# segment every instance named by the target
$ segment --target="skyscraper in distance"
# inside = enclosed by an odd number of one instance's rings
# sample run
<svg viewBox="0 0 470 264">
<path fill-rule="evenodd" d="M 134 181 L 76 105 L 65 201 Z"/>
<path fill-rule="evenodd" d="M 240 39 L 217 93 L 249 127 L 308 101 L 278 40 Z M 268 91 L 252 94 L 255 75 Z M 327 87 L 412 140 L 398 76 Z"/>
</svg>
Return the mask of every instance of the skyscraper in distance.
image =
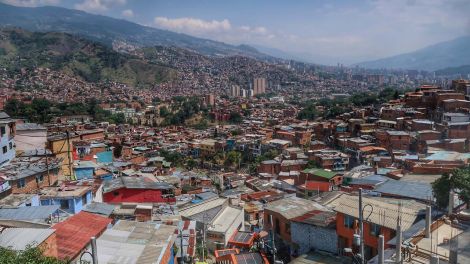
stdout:
<svg viewBox="0 0 470 264">
<path fill-rule="evenodd" d="M 260 94 L 264 94 L 266 91 L 266 80 L 267 79 L 258 77 L 259 78 L 255 78 L 253 84 L 254 95 Z"/>
</svg>

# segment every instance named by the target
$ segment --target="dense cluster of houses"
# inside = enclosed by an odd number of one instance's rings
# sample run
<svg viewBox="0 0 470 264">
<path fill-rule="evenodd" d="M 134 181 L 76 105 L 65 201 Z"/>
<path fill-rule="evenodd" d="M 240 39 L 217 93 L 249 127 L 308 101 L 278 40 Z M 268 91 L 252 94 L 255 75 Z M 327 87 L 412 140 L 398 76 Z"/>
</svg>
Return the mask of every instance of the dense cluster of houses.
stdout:
<svg viewBox="0 0 470 264">
<path fill-rule="evenodd" d="M 384 259 L 409 263 L 435 263 L 436 258 L 447 263 L 467 263 L 470 244 L 469 213 L 467 205 L 451 192 L 449 207 L 445 210 L 436 206 L 431 184 L 443 174 L 469 165 L 470 115 L 469 82 L 456 81 L 449 90 L 434 86 L 423 85 L 399 98 L 377 107 L 371 106 L 362 107 L 328 120 L 300 121 L 293 116 L 298 110 L 294 106 L 286 104 L 284 109 L 278 109 L 277 102 L 256 99 L 238 108 L 253 111 L 238 125 L 221 125 L 200 130 L 188 127 L 172 127 L 158 128 L 140 125 L 97 123 L 87 116 L 68 116 L 49 124 L 35 124 L 13 119 L 0 111 L 0 247 L 23 251 L 29 245 L 42 247 L 44 255 L 72 261 L 90 257 L 82 253 L 91 250 L 91 238 L 96 237 L 96 254 L 100 263 L 171 263 L 178 262 L 257 263 L 271 263 L 278 261 L 297 263 L 346 263 L 362 257 L 372 263 L 383 263 Z M 213 111 L 223 111 L 225 99 L 216 99 Z M 227 157 L 234 153 L 240 153 L 238 160 L 229 162 Z M 361 211 L 365 222 L 360 226 Z"/>
</svg>

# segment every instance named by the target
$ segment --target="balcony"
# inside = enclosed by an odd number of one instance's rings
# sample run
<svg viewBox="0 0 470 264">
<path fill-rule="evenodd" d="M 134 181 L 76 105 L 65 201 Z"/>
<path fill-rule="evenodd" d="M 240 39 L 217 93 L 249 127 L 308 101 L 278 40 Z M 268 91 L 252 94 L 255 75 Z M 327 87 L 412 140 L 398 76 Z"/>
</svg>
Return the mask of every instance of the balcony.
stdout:
<svg viewBox="0 0 470 264">
<path fill-rule="evenodd" d="M 0 194 L 5 192 L 11 189 L 11 187 L 8 181 L 0 181 Z"/>
</svg>

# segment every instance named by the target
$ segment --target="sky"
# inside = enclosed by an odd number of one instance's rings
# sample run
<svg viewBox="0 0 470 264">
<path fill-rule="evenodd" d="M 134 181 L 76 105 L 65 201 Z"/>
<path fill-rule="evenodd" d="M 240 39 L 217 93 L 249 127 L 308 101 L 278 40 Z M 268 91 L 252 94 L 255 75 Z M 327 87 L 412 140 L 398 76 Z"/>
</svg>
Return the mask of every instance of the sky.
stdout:
<svg viewBox="0 0 470 264">
<path fill-rule="evenodd" d="M 283 0 L 121 0 L 0 0 L 3 2 L 19 6 L 30 6 L 53 5 L 82 10 L 87 12 L 125 19 L 140 24 L 234 44 L 246 44 L 280 50 L 301 58 L 319 63 L 330 64 L 342 63 L 348 64 L 390 56 L 413 51 L 436 43 L 453 39 L 470 33 L 470 0 Z"/>
</svg>

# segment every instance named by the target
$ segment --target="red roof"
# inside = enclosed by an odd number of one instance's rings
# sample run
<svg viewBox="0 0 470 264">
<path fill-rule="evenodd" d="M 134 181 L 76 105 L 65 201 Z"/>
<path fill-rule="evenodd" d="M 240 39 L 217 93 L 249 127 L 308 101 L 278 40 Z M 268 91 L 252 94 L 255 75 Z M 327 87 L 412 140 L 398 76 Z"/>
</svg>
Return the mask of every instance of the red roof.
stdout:
<svg viewBox="0 0 470 264">
<path fill-rule="evenodd" d="M 301 189 L 309 191 L 317 191 L 326 192 L 330 191 L 331 187 L 331 183 L 329 182 L 310 181 L 307 181 L 306 183 L 298 187 Z"/>
<path fill-rule="evenodd" d="M 96 237 L 105 230 L 112 220 L 108 218 L 90 213 L 82 211 L 81 212 L 69 218 L 62 222 L 55 224 L 53 227 L 56 231 L 58 255 L 59 259 L 65 260 L 66 259 L 72 260 L 76 258 L 79 253 L 87 246 L 90 241 L 91 237 L 95 236 Z"/>
</svg>

